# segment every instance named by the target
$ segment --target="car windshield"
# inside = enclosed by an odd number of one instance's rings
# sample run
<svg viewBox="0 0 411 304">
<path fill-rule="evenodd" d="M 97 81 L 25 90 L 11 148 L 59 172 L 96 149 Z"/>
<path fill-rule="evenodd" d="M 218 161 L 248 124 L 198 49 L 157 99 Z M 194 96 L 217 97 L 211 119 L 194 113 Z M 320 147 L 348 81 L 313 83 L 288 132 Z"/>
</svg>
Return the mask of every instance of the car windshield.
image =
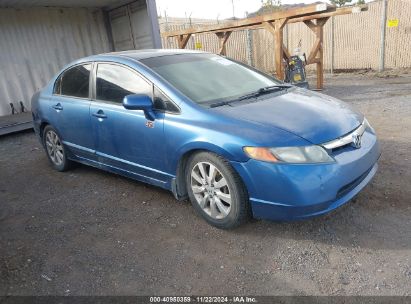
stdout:
<svg viewBox="0 0 411 304">
<path fill-rule="evenodd" d="M 217 55 L 211 54 L 179 54 L 159 57 L 154 57 L 141 60 L 141 62 L 159 74 L 181 92 L 193 101 L 204 106 L 209 106 L 217 102 L 233 100 L 241 96 L 257 91 L 262 88 L 280 84 L 280 82 L 233 61 Z"/>
</svg>

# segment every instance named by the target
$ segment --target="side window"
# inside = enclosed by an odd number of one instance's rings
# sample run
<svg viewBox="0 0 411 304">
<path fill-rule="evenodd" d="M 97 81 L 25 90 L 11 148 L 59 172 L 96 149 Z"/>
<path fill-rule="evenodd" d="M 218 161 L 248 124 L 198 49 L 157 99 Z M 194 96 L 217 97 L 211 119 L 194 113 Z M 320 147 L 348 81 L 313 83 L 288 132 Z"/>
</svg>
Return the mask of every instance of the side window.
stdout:
<svg viewBox="0 0 411 304">
<path fill-rule="evenodd" d="M 162 110 L 164 111 L 178 113 L 179 111 L 178 107 L 172 102 L 156 87 L 154 87 L 154 108 L 158 110 Z"/>
<path fill-rule="evenodd" d="M 54 87 L 53 94 L 57 94 L 60 95 L 61 93 L 61 82 L 62 76 L 60 76 L 56 81 L 54 85 Z"/>
<path fill-rule="evenodd" d="M 124 67 L 111 64 L 105 64 L 98 64 L 96 82 L 96 99 L 99 100 L 122 103 L 123 98 L 128 95 L 135 94 L 146 94 L 152 97 L 152 85 L 132 71 Z"/>
<path fill-rule="evenodd" d="M 89 81 L 91 68 L 91 64 L 87 64 L 85 65 L 79 65 L 71 68 L 65 71 L 58 79 L 55 84 L 54 89 L 54 94 L 84 98 L 89 98 Z"/>
</svg>

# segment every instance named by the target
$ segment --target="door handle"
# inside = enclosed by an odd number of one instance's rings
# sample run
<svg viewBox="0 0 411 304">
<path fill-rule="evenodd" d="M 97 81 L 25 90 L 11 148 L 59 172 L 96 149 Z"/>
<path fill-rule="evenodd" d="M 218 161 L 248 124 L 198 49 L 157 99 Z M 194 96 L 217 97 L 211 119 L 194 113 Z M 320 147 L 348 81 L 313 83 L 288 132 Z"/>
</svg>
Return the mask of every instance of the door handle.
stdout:
<svg viewBox="0 0 411 304">
<path fill-rule="evenodd" d="M 93 116 L 99 118 L 99 119 L 103 119 L 107 118 L 107 117 L 102 110 L 100 110 L 97 112 L 92 114 Z"/>
<path fill-rule="evenodd" d="M 56 103 L 58 104 L 52 106 L 52 108 L 58 111 L 59 111 L 63 110 L 63 108 L 60 103 Z"/>
</svg>

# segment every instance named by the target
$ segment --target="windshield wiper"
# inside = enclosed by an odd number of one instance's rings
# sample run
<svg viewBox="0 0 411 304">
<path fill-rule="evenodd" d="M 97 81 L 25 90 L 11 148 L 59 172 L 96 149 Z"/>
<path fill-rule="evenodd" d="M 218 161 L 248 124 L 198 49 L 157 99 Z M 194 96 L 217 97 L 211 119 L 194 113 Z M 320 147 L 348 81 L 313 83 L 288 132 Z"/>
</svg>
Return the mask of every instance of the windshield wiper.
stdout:
<svg viewBox="0 0 411 304">
<path fill-rule="evenodd" d="M 211 104 L 209 107 L 212 108 L 221 106 L 228 105 L 232 102 L 234 101 L 221 101 L 223 102 L 219 102 Z"/>
<path fill-rule="evenodd" d="M 278 84 L 280 85 L 269 86 L 261 88 L 253 92 L 249 93 L 246 94 L 232 100 L 218 102 L 212 104 L 208 107 L 212 108 L 222 106 L 229 105 L 233 102 L 239 101 L 251 98 L 260 96 L 261 95 L 275 91 L 283 90 L 292 87 L 291 85 L 282 84 Z"/>
<path fill-rule="evenodd" d="M 238 100 L 242 100 L 260 96 L 261 95 L 275 91 L 283 90 L 288 88 L 292 87 L 291 85 L 281 84 L 279 85 L 269 86 L 261 88 L 255 91 L 241 96 L 236 99 Z"/>
</svg>

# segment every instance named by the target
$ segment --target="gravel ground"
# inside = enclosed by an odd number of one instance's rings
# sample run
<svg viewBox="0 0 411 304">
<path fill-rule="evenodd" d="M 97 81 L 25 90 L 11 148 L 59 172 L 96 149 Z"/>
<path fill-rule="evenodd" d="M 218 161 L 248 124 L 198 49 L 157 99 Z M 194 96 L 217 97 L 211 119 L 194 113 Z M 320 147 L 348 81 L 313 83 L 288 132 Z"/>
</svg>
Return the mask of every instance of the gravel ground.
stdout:
<svg viewBox="0 0 411 304">
<path fill-rule="evenodd" d="M 59 173 L 52 170 L 41 147 L 33 133 L 29 132 L 0 138 L 0 295 L 184 295 L 188 294 L 215 295 L 223 294 L 282 295 L 411 295 L 411 75 L 380 78 L 373 75 L 351 75 L 327 76 L 325 93 L 343 99 L 365 113 L 379 135 L 383 151 L 379 171 L 373 181 L 352 201 L 332 214 L 306 221 L 290 223 L 280 223 L 255 220 L 233 231 L 222 231 L 209 226 L 195 214 L 189 203 L 176 201 L 170 192 L 81 165 L 66 173 Z"/>
</svg>

